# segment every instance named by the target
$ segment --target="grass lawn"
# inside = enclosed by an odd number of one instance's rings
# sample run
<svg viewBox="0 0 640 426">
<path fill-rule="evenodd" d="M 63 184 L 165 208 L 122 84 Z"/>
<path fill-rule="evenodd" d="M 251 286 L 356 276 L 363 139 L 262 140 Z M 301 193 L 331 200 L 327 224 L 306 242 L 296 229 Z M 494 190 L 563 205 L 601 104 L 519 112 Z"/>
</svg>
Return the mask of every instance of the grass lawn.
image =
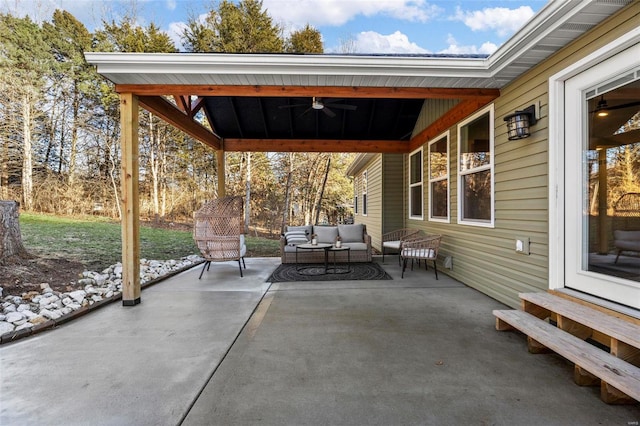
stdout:
<svg viewBox="0 0 640 426">
<path fill-rule="evenodd" d="M 20 224 L 24 244 L 27 250 L 39 256 L 72 259 L 84 264 L 90 270 L 101 270 L 121 260 L 121 228 L 119 223 L 100 217 L 71 218 L 37 214 L 21 213 Z M 176 259 L 199 252 L 194 243 L 191 231 L 157 228 L 141 226 L 140 232 L 141 258 L 159 260 Z M 279 255 L 279 241 L 247 236 L 248 257 L 270 257 Z"/>
</svg>

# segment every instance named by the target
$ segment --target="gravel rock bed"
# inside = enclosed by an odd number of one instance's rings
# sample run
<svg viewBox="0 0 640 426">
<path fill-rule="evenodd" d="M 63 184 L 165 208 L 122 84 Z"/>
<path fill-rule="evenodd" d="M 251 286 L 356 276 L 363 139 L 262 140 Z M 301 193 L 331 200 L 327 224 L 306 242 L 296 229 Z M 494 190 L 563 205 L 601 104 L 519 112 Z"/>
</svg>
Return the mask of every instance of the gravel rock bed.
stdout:
<svg viewBox="0 0 640 426">
<path fill-rule="evenodd" d="M 40 285 L 41 291 L 30 291 L 19 296 L 11 295 L 4 297 L 0 286 L 0 343 L 6 343 L 67 321 L 94 308 L 121 298 L 122 284 L 122 263 L 117 263 L 100 272 L 90 271 L 84 271 L 82 278 L 76 282 L 84 288 L 68 292 L 53 291 L 47 282 Z M 203 261 L 201 257 L 196 255 L 192 255 L 176 260 L 169 260 L 163 261 L 140 259 L 140 272 L 141 284 L 147 284 L 191 267 Z"/>
</svg>

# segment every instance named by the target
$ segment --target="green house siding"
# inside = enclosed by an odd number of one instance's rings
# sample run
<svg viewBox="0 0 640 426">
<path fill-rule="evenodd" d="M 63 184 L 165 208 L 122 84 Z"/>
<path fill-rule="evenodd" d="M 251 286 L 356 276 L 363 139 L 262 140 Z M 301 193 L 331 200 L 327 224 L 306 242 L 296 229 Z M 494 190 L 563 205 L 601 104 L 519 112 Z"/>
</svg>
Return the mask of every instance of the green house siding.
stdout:
<svg viewBox="0 0 640 426">
<path fill-rule="evenodd" d="M 354 177 L 359 184 L 358 189 L 358 194 L 360 206 L 359 214 L 355 216 L 355 222 L 366 224 L 368 233 L 372 238 L 372 248 L 381 251 L 382 234 L 389 231 L 403 227 L 404 219 L 403 208 L 404 202 L 403 179 L 403 154 L 377 154 L 362 167 L 361 167 Z M 367 193 L 368 203 L 367 215 L 362 215 L 362 178 L 366 170 L 368 178 L 368 189 Z"/>
<path fill-rule="evenodd" d="M 376 155 L 364 166 L 359 170 L 355 176 L 356 181 L 359 182 L 358 189 L 359 207 L 359 211 L 355 218 L 355 222 L 365 224 L 367 228 L 367 233 L 371 236 L 373 247 L 376 247 L 376 241 L 380 241 L 382 224 L 382 155 Z M 363 214 L 364 210 L 363 199 L 363 177 L 365 171 L 367 174 L 367 215 Z"/>
<path fill-rule="evenodd" d="M 440 262 L 450 255 L 453 260 L 453 269 L 447 270 L 439 263 L 440 268 L 454 278 L 512 307 L 519 306 L 518 292 L 543 291 L 549 289 L 548 274 L 549 257 L 548 140 L 548 80 L 552 75 L 636 27 L 640 19 L 640 2 L 636 2 L 607 21 L 532 69 L 503 89 L 500 96 L 494 103 L 495 112 L 494 121 L 495 136 L 494 171 L 495 192 L 494 227 L 488 228 L 457 224 L 457 127 L 450 128 L 450 223 L 444 223 L 405 219 L 406 226 L 419 228 L 430 233 L 443 234 Z M 540 105 L 540 118 L 530 138 L 513 141 L 507 140 L 504 116 L 531 105 Z M 530 238 L 530 255 L 516 254 L 515 249 L 516 238 Z M 425 214 L 428 210 L 428 184 L 424 184 Z M 409 165 L 405 158 L 404 171 L 405 189 Z M 424 120 L 414 133 L 418 133 L 429 124 Z M 424 170 L 428 168 L 426 154 Z M 405 212 L 408 206 L 405 198 Z"/>
<path fill-rule="evenodd" d="M 403 155 L 399 154 L 386 154 L 382 156 L 383 162 L 383 175 L 385 178 L 383 181 L 383 210 L 382 233 L 386 233 L 404 227 L 404 202 L 406 191 L 403 190 Z M 376 247 L 381 251 L 381 246 Z"/>
</svg>

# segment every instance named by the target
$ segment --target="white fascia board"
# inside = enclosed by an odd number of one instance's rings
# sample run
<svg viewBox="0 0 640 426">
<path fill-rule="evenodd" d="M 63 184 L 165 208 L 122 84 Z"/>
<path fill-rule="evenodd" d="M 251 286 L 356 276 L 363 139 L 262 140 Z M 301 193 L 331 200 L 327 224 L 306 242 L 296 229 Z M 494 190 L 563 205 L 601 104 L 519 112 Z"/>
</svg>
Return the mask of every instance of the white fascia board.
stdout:
<svg viewBox="0 0 640 426">
<path fill-rule="evenodd" d="M 191 74 L 230 75 L 291 75 L 346 76 L 357 75 L 389 78 L 389 76 L 408 77 L 453 77 L 488 78 L 486 59 L 478 58 L 436 58 L 389 56 L 366 56 L 250 54 L 193 54 L 177 53 L 171 54 L 86 52 L 85 57 L 87 62 L 98 67 L 98 72 L 103 75 L 108 74 L 113 77 L 119 74 L 165 74 L 169 73 L 187 75 Z"/>
<path fill-rule="evenodd" d="M 551 33 L 563 25 L 595 1 L 591 0 L 589 1 L 579 0 L 557 0 L 549 2 L 536 14 L 515 34 L 488 58 L 488 66 L 493 76 L 509 65 L 515 60 L 542 41 Z"/>
<path fill-rule="evenodd" d="M 359 153 L 349 167 L 346 172 L 346 176 L 350 176 L 352 177 L 356 175 L 361 169 L 369 163 L 369 161 L 377 155 L 381 155 L 383 154 L 371 153 Z"/>
</svg>

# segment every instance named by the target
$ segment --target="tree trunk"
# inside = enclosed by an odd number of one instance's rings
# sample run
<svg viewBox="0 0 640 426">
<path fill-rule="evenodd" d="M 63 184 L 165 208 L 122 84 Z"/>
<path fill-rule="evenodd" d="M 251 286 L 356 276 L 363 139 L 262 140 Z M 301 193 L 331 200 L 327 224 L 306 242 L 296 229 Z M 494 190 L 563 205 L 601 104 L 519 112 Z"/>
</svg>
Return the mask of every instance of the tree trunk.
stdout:
<svg viewBox="0 0 640 426">
<path fill-rule="evenodd" d="M 295 153 L 289 153 L 289 170 L 287 175 L 287 179 L 285 189 L 285 196 L 283 214 L 281 230 L 281 233 L 285 233 L 286 227 L 289 223 L 289 218 L 290 206 L 291 202 L 290 200 L 291 194 L 292 176 L 293 174 Z"/>
<path fill-rule="evenodd" d="M 329 154 L 326 168 L 322 184 L 318 195 L 317 202 L 315 210 L 315 216 L 314 225 L 318 225 L 322 205 L 322 201 L 330 169 L 331 163 L 331 155 Z"/>
<path fill-rule="evenodd" d="M 22 99 L 23 105 L 23 159 L 22 178 L 23 200 L 27 211 L 32 210 L 33 204 L 33 194 L 32 161 L 31 126 L 31 103 L 29 95 L 25 94 Z"/>
<path fill-rule="evenodd" d="M 11 256 L 17 256 L 23 258 L 27 258 L 31 257 L 23 246 L 19 223 L 19 204 L 14 201 L 0 201 L 0 263 Z"/>
</svg>

